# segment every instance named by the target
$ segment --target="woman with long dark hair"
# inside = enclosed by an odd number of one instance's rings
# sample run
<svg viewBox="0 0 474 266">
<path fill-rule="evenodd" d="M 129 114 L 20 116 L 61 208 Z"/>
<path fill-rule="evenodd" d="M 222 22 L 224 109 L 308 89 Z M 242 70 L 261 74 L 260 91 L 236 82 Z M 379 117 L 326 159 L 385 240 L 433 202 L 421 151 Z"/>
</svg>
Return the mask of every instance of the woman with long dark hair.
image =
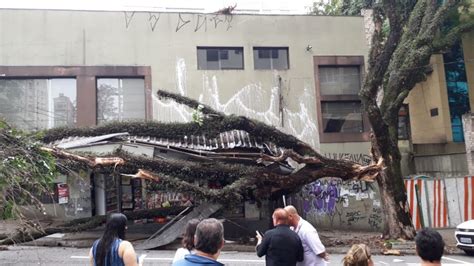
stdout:
<svg viewBox="0 0 474 266">
<path fill-rule="evenodd" d="M 173 263 L 179 260 L 184 259 L 185 255 L 192 254 L 195 252 L 194 240 L 194 236 L 196 231 L 197 225 L 201 222 L 197 219 L 193 219 L 189 221 L 188 222 L 186 226 L 182 241 L 182 247 L 177 249 L 177 250 L 173 259 Z"/>
<path fill-rule="evenodd" d="M 125 235 L 127 219 L 125 215 L 120 213 L 111 214 L 107 222 L 105 231 L 102 237 L 94 242 L 90 252 L 91 265 L 96 266 L 134 266 L 138 265 L 137 260 L 137 256 L 131 243 L 125 240 Z"/>
</svg>

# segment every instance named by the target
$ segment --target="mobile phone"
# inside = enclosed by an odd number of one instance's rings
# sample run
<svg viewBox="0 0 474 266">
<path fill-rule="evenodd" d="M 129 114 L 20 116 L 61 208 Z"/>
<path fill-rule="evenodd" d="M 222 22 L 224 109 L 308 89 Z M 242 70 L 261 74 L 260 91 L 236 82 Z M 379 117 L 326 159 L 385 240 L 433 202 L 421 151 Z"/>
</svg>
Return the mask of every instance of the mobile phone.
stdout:
<svg viewBox="0 0 474 266">
<path fill-rule="evenodd" d="M 258 235 L 263 236 L 264 235 L 261 231 L 257 230 L 256 229 L 257 234 L 260 234 Z"/>
</svg>

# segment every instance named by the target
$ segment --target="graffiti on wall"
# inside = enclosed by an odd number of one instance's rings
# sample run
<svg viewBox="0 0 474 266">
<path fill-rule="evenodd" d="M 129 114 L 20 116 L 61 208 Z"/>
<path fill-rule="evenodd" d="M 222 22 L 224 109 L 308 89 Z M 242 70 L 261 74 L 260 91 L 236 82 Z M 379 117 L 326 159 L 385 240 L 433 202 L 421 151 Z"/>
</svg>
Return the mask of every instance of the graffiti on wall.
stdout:
<svg viewBox="0 0 474 266">
<path fill-rule="evenodd" d="M 230 14 L 221 14 L 217 13 L 211 14 L 200 14 L 182 13 L 178 13 L 178 15 L 175 24 L 175 32 L 179 32 L 181 30 L 185 28 L 192 28 L 194 32 L 203 31 L 201 32 L 206 32 L 210 29 L 216 29 L 221 28 L 227 31 L 232 28 L 232 24 L 233 16 Z M 145 15 L 142 21 L 149 24 L 151 31 L 155 31 L 161 17 L 161 13 L 153 12 L 149 12 L 145 13 L 139 13 L 138 16 L 141 14 Z M 137 16 L 137 12 L 133 11 L 124 11 L 125 28 L 128 29 L 132 23 L 132 21 L 136 21 L 140 18 L 134 18 Z"/>
<path fill-rule="evenodd" d="M 349 196 L 354 196 L 358 200 L 370 198 L 371 200 L 374 196 L 374 192 L 372 188 L 372 184 L 357 180 L 351 181 L 347 183 L 342 182 L 342 180 L 337 178 L 329 178 L 325 179 L 321 179 L 307 185 L 302 190 L 304 212 L 309 212 L 314 211 L 320 213 L 324 213 L 333 214 L 336 210 L 336 205 L 341 202 L 344 207 L 349 207 Z"/>
<path fill-rule="evenodd" d="M 335 159 L 342 159 L 347 160 L 358 163 L 364 165 L 368 165 L 370 164 L 372 159 L 370 155 L 365 154 L 361 153 L 324 153 L 324 156 L 328 158 Z"/>
<path fill-rule="evenodd" d="M 311 221 L 323 227 L 326 225 L 331 227 L 347 228 L 356 227 L 374 230 L 380 230 L 382 226 L 382 211 L 379 200 L 376 195 L 375 184 L 357 180 L 345 182 L 338 178 L 325 178 L 316 181 L 303 187 L 299 196 L 304 215 Z"/>
<path fill-rule="evenodd" d="M 369 215 L 368 220 L 368 224 L 373 228 L 378 230 L 381 229 L 382 219 L 382 210 L 379 205 L 379 207 L 373 207 L 372 209 L 372 213 Z"/>
<path fill-rule="evenodd" d="M 298 88 L 301 100 L 296 110 L 280 104 L 281 92 L 285 87 L 288 95 L 292 95 L 290 86 L 289 86 L 291 79 L 288 80 L 286 85 L 281 85 L 281 79 L 276 70 L 273 74 L 273 83 L 269 87 L 265 87 L 260 83 L 252 83 L 234 91 L 237 91 L 227 99 L 223 99 L 220 93 L 219 82 L 218 78 L 214 75 L 203 73 L 202 93 L 199 95 L 198 100 L 223 113 L 241 115 L 264 122 L 269 125 L 275 126 L 284 132 L 292 135 L 304 141 L 317 149 L 319 146 L 319 137 L 317 125 L 314 114 L 310 110 L 315 110 L 313 82 L 311 78 L 305 79 L 300 79 L 300 84 Z M 153 94 L 153 103 L 154 117 L 159 117 L 164 122 L 187 122 L 191 121 L 193 111 L 173 101 L 162 100 Z M 176 83 L 178 91 L 181 95 L 188 95 L 187 84 L 187 73 L 185 60 L 179 57 L 176 62 Z"/>
</svg>

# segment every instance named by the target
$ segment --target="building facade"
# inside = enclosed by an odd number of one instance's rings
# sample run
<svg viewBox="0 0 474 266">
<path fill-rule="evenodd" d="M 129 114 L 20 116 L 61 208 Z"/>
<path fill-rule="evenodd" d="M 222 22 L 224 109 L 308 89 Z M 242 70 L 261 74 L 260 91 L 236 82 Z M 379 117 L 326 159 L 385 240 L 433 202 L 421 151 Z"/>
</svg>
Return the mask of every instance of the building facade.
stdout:
<svg viewBox="0 0 474 266">
<path fill-rule="evenodd" d="M 193 111 L 174 103 L 161 100 L 155 95 L 158 89 L 176 92 L 198 100 L 220 111 L 248 116 L 274 126 L 305 141 L 327 156 L 334 158 L 343 158 L 366 164 L 370 162 L 369 124 L 361 109 L 361 103 L 357 95 L 364 75 L 368 51 L 367 25 L 363 16 L 345 17 L 295 15 L 264 15 L 98 11 L 81 11 L 0 9 L 0 100 L 7 99 L 13 104 L 22 100 L 10 97 L 14 90 L 9 84 L 14 82 L 21 85 L 26 94 L 33 89 L 25 85 L 35 80 L 45 83 L 43 107 L 31 110 L 15 105 L 38 125 L 33 129 L 49 128 L 59 124 L 82 126 L 96 125 L 114 120 L 152 119 L 165 122 L 180 121 L 191 121 Z M 86 177 L 79 180 L 63 177 L 57 182 L 69 184 L 69 197 L 64 209 L 64 217 L 90 216 L 97 205 L 82 196 L 97 180 L 89 180 L 86 173 L 81 173 Z M 368 219 L 354 218 L 351 209 L 373 206 L 376 223 L 380 224 L 380 202 L 375 201 L 376 188 L 351 183 L 347 190 L 354 203 L 337 202 L 344 207 L 341 215 L 358 227 L 364 227 Z M 0 113 L 15 126 L 21 119 L 10 114 L 7 105 L 0 104 Z M 259 210 L 251 203 L 245 203 L 244 217 L 260 218 Z M 318 209 L 321 219 L 335 219 Z M 42 118 L 33 118 L 35 113 L 43 114 Z M 105 195 L 94 196 L 103 200 Z"/>
<path fill-rule="evenodd" d="M 411 169 L 407 170 L 409 174 L 415 174 L 439 177 L 473 175 L 471 153 L 472 149 L 471 136 L 472 129 L 470 120 L 470 114 L 474 101 L 474 56 L 473 52 L 474 46 L 474 31 L 463 35 L 462 41 L 445 54 L 433 55 L 431 59 L 432 72 L 428 76 L 427 80 L 418 84 L 411 92 L 406 101 L 409 108 L 410 118 L 411 140 L 410 157 L 413 162 Z M 463 115 L 466 120 L 463 122 Z"/>
</svg>

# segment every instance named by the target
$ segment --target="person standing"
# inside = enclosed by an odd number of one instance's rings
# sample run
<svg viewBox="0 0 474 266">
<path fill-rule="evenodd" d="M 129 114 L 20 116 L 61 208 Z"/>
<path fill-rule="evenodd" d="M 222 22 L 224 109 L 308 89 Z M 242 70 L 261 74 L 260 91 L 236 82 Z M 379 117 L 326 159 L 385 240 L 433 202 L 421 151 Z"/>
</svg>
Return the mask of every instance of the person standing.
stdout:
<svg viewBox="0 0 474 266">
<path fill-rule="evenodd" d="M 187 255 L 184 258 L 173 263 L 172 266 L 176 266 L 211 265 L 221 266 L 225 264 L 223 264 L 217 261 L 217 259 L 224 244 L 224 229 L 222 223 L 216 219 L 210 218 L 202 221 L 197 225 L 196 230 L 194 237 L 195 249 L 195 253 Z"/>
<path fill-rule="evenodd" d="M 444 248 L 445 244 L 443 239 L 439 232 L 433 229 L 429 228 L 425 228 L 419 231 L 418 231 L 415 238 L 416 250 L 417 255 L 421 258 L 421 266 L 425 266 L 431 265 L 429 266 L 441 265 L 441 260 L 444 252 Z"/>
<path fill-rule="evenodd" d="M 105 231 L 102 237 L 94 242 L 89 254 L 91 265 L 96 266 L 137 266 L 138 264 L 137 256 L 131 243 L 125 240 L 125 235 L 127 219 L 125 215 L 121 213 L 111 214 L 107 222 Z"/>
<path fill-rule="evenodd" d="M 182 243 L 182 247 L 177 249 L 177 250 L 173 259 L 172 263 L 184 258 L 186 254 L 187 255 L 195 253 L 194 238 L 195 233 L 197 226 L 198 225 L 200 221 L 197 219 L 191 219 L 187 224 L 183 236 Z"/>
<path fill-rule="evenodd" d="M 303 246 L 304 252 L 304 260 L 296 265 L 298 266 L 325 266 L 329 258 L 322 243 L 316 230 L 309 222 L 300 217 L 295 207 L 291 205 L 289 205 L 284 208 L 288 212 L 289 218 L 289 223 L 294 229 L 300 238 Z"/>
<path fill-rule="evenodd" d="M 266 266 L 287 266 L 296 265 L 297 261 L 303 261 L 303 247 L 300 239 L 297 234 L 290 229 L 288 223 L 288 214 L 283 208 L 277 208 L 272 215 L 273 223 L 275 228 L 268 231 L 263 236 L 257 231 L 257 240 L 256 250 L 259 257 L 265 256 Z"/>
</svg>

